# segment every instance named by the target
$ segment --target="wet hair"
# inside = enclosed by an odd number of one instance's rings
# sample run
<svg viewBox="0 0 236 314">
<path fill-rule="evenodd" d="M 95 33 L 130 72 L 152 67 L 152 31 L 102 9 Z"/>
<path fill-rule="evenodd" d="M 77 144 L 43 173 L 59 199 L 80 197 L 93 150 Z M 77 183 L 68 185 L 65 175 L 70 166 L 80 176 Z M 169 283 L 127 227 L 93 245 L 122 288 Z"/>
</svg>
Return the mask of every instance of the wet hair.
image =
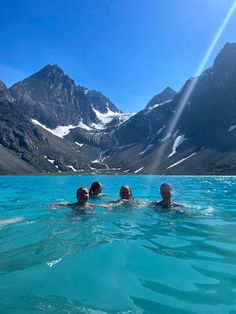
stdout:
<svg viewBox="0 0 236 314">
<path fill-rule="evenodd" d="M 102 186 L 101 183 L 100 183 L 96 181 L 94 182 L 93 182 L 91 186 L 89 191 L 89 195 L 94 195 L 94 190 L 100 187 L 102 190 Z"/>
<path fill-rule="evenodd" d="M 134 198 L 133 197 L 131 188 L 127 185 L 123 185 L 122 187 L 121 185 L 120 192 L 120 198 L 121 196 L 121 190 L 125 188 L 125 189 L 129 189 L 131 198 L 133 201 Z"/>
<path fill-rule="evenodd" d="M 77 199 L 79 199 L 79 195 L 82 189 L 86 189 L 87 191 L 87 188 L 85 187 L 81 187 L 77 190 L 76 195 Z"/>
<path fill-rule="evenodd" d="M 172 190 L 173 192 L 172 186 L 170 184 L 166 183 L 162 183 L 160 186 L 160 192 L 162 189 L 169 188 L 171 192 Z"/>
</svg>

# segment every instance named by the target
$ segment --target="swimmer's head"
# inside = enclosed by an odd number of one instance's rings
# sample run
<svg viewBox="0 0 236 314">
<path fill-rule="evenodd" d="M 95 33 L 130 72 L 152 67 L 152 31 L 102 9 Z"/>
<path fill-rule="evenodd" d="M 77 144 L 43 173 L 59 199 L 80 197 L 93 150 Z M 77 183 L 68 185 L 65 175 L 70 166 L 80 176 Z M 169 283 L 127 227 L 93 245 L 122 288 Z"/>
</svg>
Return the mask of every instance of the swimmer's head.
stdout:
<svg viewBox="0 0 236 314">
<path fill-rule="evenodd" d="M 93 182 L 90 189 L 89 194 L 93 195 L 97 195 L 102 192 L 102 186 L 100 182 Z"/>
<path fill-rule="evenodd" d="M 125 199 L 130 200 L 128 199 L 133 199 L 132 194 L 132 192 L 129 186 L 127 185 L 125 185 L 121 187 L 120 190 L 120 197 L 121 199 Z"/>
<path fill-rule="evenodd" d="M 161 183 L 160 189 L 160 193 L 162 197 L 164 200 L 168 200 L 171 199 L 173 192 L 172 186 L 171 185 L 167 183 L 163 183 L 162 185 Z"/>
<path fill-rule="evenodd" d="M 87 188 L 83 187 L 82 187 L 78 189 L 76 194 L 78 201 L 80 201 L 87 202 L 89 197 L 89 193 Z"/>
</svg>

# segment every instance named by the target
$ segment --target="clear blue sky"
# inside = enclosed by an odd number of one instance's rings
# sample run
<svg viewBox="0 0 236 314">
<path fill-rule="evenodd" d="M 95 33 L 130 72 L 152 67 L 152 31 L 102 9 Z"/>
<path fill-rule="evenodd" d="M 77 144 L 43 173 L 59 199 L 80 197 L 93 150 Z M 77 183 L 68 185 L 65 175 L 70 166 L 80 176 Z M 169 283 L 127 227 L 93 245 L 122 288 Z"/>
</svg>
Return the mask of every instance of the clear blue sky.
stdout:
<svg viewBox="0 0 236 314">
<path fill-rule="evenodd" d="M 167 86 L 179 90 L 186 80 L 195 73 L 205 53 L 234 0 L 38 0 L 1 0 L 0 39 L 0 79 L 8 86 L 32 74 L 48 64 L 57 64 L 78 84 L 93 89 L 99 90 L 107 96 L 123 111 L 137 111 L 144 108 L 150 98 Z M 209 61 L 208 66 L 212 65 L 215 56 L 226 42 L 236 42 L 236 11 L 232 17 L 224 31 Z"/>
</svg>

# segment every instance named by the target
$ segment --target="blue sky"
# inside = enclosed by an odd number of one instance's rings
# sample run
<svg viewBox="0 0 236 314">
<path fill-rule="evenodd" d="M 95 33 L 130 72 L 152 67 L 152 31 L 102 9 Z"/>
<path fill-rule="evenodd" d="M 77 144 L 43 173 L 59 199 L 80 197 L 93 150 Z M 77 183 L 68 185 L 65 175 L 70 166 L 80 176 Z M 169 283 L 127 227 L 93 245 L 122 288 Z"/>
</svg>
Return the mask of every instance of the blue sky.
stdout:
<svg viewBox="0 0 236 314">
<path fill-rule="evenodd" d="M 107 96 L 124 112 L 142 110 L 153 95 L 158 93 L 167 86 L 179 90 L 186 80 L 196 72 L 215 34 L 230 8 L 235 0 L 101 0 L 42 0 L 38 1 L 26 0 L 0 0 L 1 9 L 0 30 L 0 79 L 9 86 L 37 71 L 48 64 L 58 64 L 77 84 L 98 90 Z M 208 62 L 208 66 L 212 65 L 214 58 L 226 42 L 236 42 L 236 12 L 234 12 L 214 50 Z"/>
</svg>

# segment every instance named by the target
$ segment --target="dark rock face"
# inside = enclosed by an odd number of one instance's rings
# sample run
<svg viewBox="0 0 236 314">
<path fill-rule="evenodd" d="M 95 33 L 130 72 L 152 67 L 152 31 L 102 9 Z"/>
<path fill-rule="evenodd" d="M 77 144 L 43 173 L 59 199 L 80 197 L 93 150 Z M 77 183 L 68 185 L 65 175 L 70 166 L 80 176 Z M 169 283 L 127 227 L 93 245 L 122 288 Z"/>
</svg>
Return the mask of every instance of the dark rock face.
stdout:
<svg viewBox="0 0 236 314">
<path fill-rule="evenodd" d="M 148 103 L 145 109 L 147 109 L 152 107 L 158 104 L 160 104 L 166 101 L 173 99 L 177 92 L 170 88 L 171 87 L 166 87 L 162 92 L 154 96 Z"/>
<path fill-rule="evenodd" d="M 235 149 L 236 137 L 236 130 L 230 131 L 230 127 L 236 124 L 236 91 L 235 87 L 236 81 L 236 44 L 226 44 L 216 58 L 213 67 L 205 71 L 199 78 L 197 85 L 188 102 L 188 105 L 184 111 L 180 122 L 186 135 L 198 146 L 206 146 L 223 152 L 228 150 Z"/>
<path fill-rule="evenodd" d="M 98 111 L 102 113 L 106 113 L 109 111 L 111 111 L 117 113 L 117 112 L 121 113 L 121 112 L 110 100 L 110 99 L 105 96 L 101 93 L 97 91 L 93 90 L 85 90 L 85 93 L 92 107 L 93 108 Z"/>
<path fill-rule="evenodd" d="M 226 44 L 215 60 L 213 67 L 204 71 L 198 79 L 197 83 L 184 108 L 171 134 L 167 134 L 173 120 L 181 105 L 181 101 L 193 79 L 188 80 L 179 93 L 175 95 L 172 101 L 168 102 L 156 107 L 151 106 L 145 110 L 138 113 L 120 127 L 115 133 L 119 142 L 119 146 L 122 144 L 127 146 L 116 152 L 115 162 L 123 165 L 125 159 L 125 166 L 133 171 L 143 167 L 140 173 L 196 174 L 212 174 L 216 173 L 235 174 L 236 170 L 235 154 L 236 150 L 236 91 L 235 87 L 236 81 L 236 44 Z M 128 146 L 133 142 L 132 148 Z M 228 158 L 225 157 L 228 152 Z M 180 144 L 180 139 L 183 140 Z"/>
<path fill-rule="evenodd" d="M 92 148 L 80 148 L 74 144 L 66 141 L 53 135 L 45 130 L 35 125 L 26 117 L 21 112 L 17 104 L 9 100 L 8 94 L 2 86 L 0 86 L 0 115 L 1 119 L 0 138 L 0 150 L 1 154 L 0 159 L 0 173 L 9 173 L 7 174 L 46 172 L 71 171 L 73 169 L 90 169 L 93 158 L 99 156 L 99 152 Z"/>
<path fill-rule="evenodd" d="M 81 122 L 87 125 L 94 123 L 100 123 L 93 109 L 96 108 L 102 112 L 107 112 L 107 110 L 118 110 L 111 102 L 111 101 L 100 93 L 95 91 L 87 91 L 86 89 L 76 85 L 74 81 L 67 76 L 57 65 L 47 65 L 43 69 L 22 81 L 14 85 L 10 88 L 10 92 L 15 101 L 19 106 L 19 110 L 30 118 L 38 120 L 42 124 L 52 129 L 53 129 L 60 125 L 77 125 Z M 93 103 L 91 106 L 91 100 Z"/>
</svg>

